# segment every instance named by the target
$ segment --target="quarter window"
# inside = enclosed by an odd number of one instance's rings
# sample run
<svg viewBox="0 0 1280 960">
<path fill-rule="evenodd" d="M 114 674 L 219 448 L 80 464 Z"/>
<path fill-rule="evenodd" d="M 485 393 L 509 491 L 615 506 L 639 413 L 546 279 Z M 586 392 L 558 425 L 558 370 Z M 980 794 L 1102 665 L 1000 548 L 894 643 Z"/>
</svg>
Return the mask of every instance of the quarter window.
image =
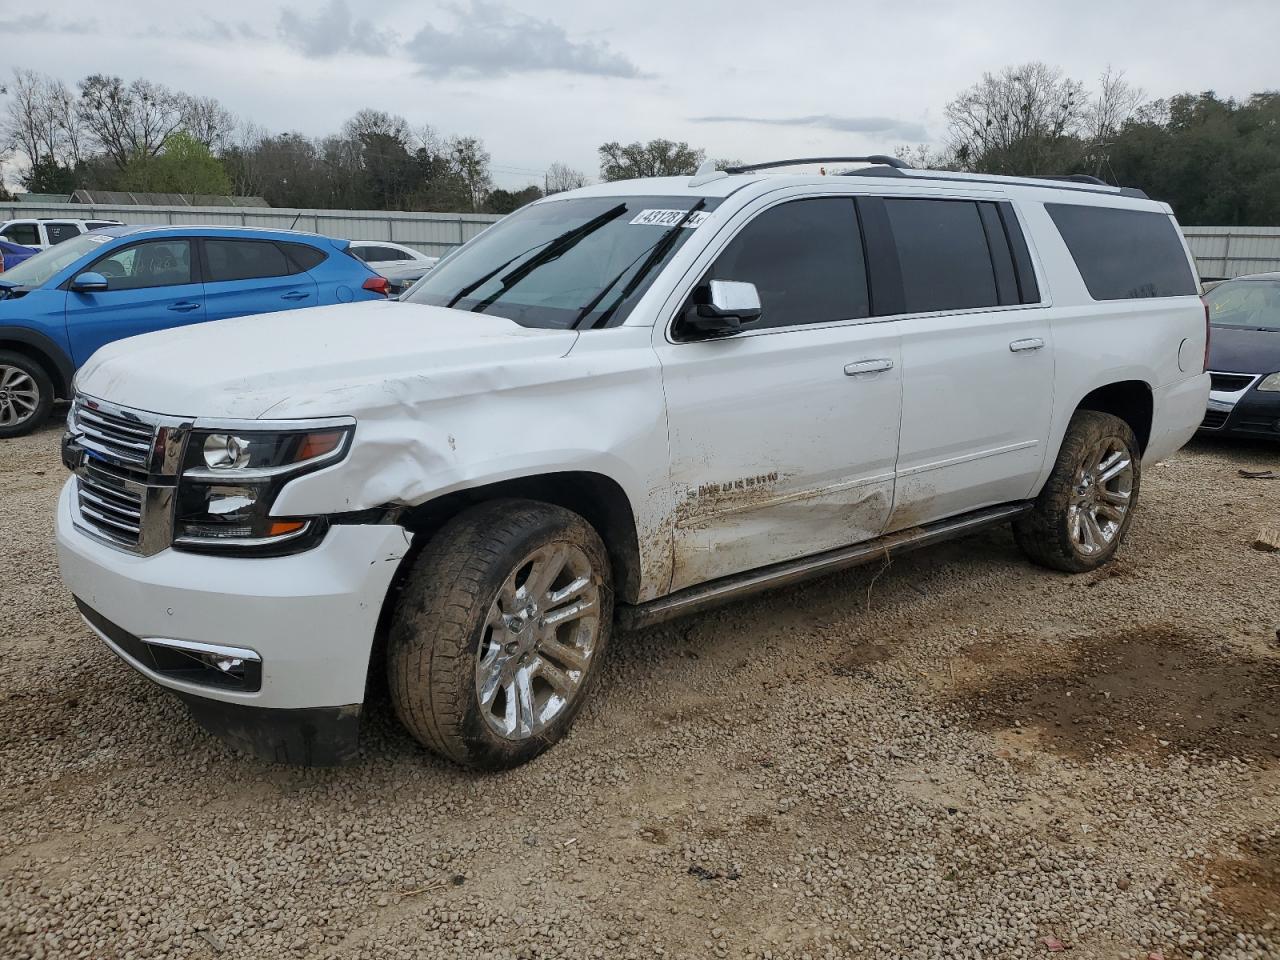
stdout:
<svg viewBox="0 0 1280 960">
<path fill-rule="evenodd" d="M 900 264 L 906 312 L 911 313 L 983 308 L 999 305 L 1000 300 L 991 253 L 977 203 L 972 201 L 923 199 L 886 198 L 884 202 Z"/>
<path fill-rule="evenodd" d="M 247 240 L 228 240 L 211 238 L 204 241 L 208 272 L 207 282 L 215 282 L 266 278 L 290 275 L 299 271 L 289 260 L 279 246 L 269 241 Z"/>
<path fill-rule="evenodd" d="M 1112 300 L 1196 295 L 1199 291 L 1184 248 L 1171 218 L 1163 213 L 1083 205 L 1050 203 L 1044 206 L 1063 237 L 1093 300 Z"/>
<path fill-rule="evenodd" d="M 766 210 L 746 225 L 720 254 L 705 279 L 753 282 L 760 296 L 762 315 L 750 329 L 795 326 L 869 317 L 870 313 L 866 268 L 853 198 L 814 198 L 788 202 Z"/>
<path fill-rule="evenodd" d="M 95 262 L 87 271 L 102 274 L 108 281 L 110 290 L 130 290 L 192 283 L 191 254 L 190 241 L 183 239 L 149 241 L 125 247 Z"/>
</svg>

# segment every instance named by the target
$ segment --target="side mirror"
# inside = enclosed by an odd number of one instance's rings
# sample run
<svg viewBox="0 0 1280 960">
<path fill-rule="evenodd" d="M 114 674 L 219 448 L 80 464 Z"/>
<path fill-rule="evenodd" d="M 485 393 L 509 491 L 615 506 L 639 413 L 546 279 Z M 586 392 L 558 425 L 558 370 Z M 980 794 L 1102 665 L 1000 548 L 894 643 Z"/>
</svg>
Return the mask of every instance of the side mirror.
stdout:
<svg viewBox="0 0 1280 960">
<path fill-rule="evenodd" d="M 750 282 L 711 280 L 708 284 L 695 290 L 694 301 L 682 314 L 680 325 L 682 333 L 692 339 L 704 339 L 731 336 L 741 332 L 741 324 L 757 321 L 763 312 L 757 288 Z"/>
<path fill-rule="evenodd" d="M 105 292 L 109 290 L 109 280 L 103 275 L 96 272 L 85 272 L 75 277 L 71 284 L 71 290 L 81 293 L 88 293 Z"/>
</svg>

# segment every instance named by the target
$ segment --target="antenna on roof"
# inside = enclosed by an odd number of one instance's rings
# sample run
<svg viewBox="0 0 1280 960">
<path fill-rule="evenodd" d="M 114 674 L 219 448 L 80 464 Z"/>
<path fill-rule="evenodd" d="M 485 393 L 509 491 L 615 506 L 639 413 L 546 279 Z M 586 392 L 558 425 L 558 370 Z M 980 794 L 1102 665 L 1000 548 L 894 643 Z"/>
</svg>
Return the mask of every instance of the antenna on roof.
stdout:
<svg viewBox="0 0 1280 960">
<path fill-rule="evenodd" d="M 696 187 L 712 181 L 720 179 L 728 175 L 726 172 L 716 168 L 714 160 L 705 160 L 697 169 L 689 183 L 689 187 Z"/>
</svg>

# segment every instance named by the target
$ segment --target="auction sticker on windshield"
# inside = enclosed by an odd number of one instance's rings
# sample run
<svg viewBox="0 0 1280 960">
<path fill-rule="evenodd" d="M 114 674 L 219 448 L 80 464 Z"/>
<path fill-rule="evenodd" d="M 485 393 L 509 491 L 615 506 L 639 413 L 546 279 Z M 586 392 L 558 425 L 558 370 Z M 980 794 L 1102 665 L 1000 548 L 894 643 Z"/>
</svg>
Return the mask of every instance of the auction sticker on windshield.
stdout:
<svg viewBox="0 0 1280 960">
<path fill-rule="evenodd" d="M 669 226 L 674 226 L 690 212 L 688 210 L 672 209 L 647 209 L 642 211 L 631 220 L 630 224 Z M 699 211 L 692 214 L 684 225 L 687 229 L 698 226 L 710 215 L 710 211 Z"/>
</svg>

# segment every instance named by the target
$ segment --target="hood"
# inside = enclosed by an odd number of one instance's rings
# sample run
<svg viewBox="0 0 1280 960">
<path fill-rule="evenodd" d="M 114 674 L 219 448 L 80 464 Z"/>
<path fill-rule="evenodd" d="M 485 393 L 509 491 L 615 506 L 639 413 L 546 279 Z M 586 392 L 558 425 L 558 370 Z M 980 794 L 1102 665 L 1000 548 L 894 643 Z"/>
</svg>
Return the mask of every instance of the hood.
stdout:
<svg viewBox="0 0 1280 960">
<path fill-rule="evenodd" d="M 285 419 L 327 416 L 357 416 L 372 408 L 403 405 L 528 382 L 536 373 L 535 361 L 565 356 L 577 338 L 577 331 L 525 328 L 505 318 L 424 305 L 371 301 L 200 323 L 116 341 L 95 352 L 76 377 L 79 392 L 137 409 L 190 418 Z"/>
<path fill-rule="evenodd" d="M 1221 325 L 1212 327 L 1210 335 L 1210 369 L 1218 371 L 1254 374 L 1265 374 L 1280 371 L 1280 330 L 1262 330 Z"/>
</svg>

